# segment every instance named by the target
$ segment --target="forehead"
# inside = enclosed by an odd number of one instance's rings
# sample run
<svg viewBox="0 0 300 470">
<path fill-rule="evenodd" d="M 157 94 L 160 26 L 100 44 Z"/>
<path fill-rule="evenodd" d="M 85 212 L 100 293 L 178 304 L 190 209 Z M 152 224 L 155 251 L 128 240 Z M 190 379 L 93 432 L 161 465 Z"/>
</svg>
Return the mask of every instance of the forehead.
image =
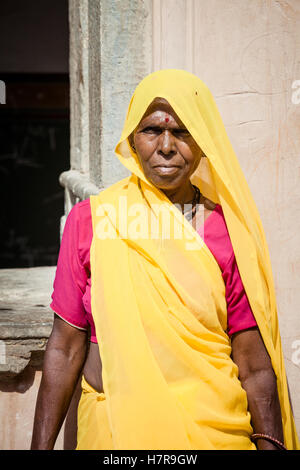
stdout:
<svg viewBox="0 0 300 470">
<path fill-rule="evenodd" d="M 162 118 L 161 113 L 165 113 L 172 116 L 178 124 L 183 124 L 167 100 L 163 98 L 157 97 L 151 103 L 148 107 L 141 120 L 140 123 L 157 119 L 161 119 Z"/>
</svg>

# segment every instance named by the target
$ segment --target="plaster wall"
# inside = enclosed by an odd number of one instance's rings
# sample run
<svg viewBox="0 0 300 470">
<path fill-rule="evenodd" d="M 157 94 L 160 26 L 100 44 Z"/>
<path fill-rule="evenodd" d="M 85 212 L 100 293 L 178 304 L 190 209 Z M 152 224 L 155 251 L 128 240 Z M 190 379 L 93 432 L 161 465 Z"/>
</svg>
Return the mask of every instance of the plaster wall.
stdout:
<svg viewBox="0 0 300 470">
<path fill-rule="evenodd" d="M 182 68 L 194 73 L 204 81 L 213 93 L 227 131 L 251 190 L 262 220 L 269 248 L 277 297 L 279 321 L 288 380 L 297 428 L 300 435 L 300 319 L 298 310 L 300 302 L 300 245 L 299 241 L 300 225 L 300 85 L 300 4 L 298 0 L 253 0 L 249 2 L 234 0 L 153 0 L 153 70 L 164 68 Z"/>
</svg>

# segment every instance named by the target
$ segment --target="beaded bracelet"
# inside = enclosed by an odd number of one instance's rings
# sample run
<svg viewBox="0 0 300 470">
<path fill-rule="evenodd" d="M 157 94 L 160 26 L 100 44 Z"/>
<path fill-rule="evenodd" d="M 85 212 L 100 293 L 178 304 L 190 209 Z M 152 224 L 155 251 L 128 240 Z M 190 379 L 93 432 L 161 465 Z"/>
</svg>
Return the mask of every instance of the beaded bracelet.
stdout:
<svg viewBox="0 0 300 470">
<path fill-rule="evenodd" d="M 287 450 L 283 443 L 269 435 L 260 433 L 256 433 L 251 435 L 251 439 L 254 441 L 258 440 L 259 439 L 264 439 L 272 443 L 281 450 Z"/>
</svg>

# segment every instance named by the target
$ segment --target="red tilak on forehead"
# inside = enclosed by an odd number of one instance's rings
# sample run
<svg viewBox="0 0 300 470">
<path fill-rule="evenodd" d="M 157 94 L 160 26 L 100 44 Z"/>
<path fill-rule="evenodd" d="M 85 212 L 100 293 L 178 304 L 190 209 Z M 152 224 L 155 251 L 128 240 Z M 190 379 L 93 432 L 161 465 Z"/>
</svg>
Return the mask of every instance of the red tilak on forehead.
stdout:
<svg viewBox="0 0 300 470">
<path fill-rule="evenodd" d="M 169 117 L 165 117 L 165 122 L 168 123 L 169 121 Z"/>
</svg>

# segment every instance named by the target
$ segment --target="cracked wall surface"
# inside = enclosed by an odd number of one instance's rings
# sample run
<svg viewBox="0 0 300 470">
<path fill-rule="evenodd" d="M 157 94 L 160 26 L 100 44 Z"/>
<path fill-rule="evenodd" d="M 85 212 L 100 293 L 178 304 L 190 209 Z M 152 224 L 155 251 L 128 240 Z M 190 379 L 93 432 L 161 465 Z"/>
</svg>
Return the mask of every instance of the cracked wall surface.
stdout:
<svg viewBox="0 0 300 470">
<path fill-rule="evenodd" d="M 300 302 L 300 183 L 300 2 L 296 0 L 253 0 L 249 1 L 231 0 L 153 0 L 156 15 L 153 20 L 153 69 L 169 67 L 183 68 L 194 73 L 204 81 L 213 93 L 230 139 L 246 177 L 260 214 L 268 242 L 277 297 L 279 321 L 286 367 L 298 433 L 300 433 L 300 319 L 298 311 Z"/>
</svg>

